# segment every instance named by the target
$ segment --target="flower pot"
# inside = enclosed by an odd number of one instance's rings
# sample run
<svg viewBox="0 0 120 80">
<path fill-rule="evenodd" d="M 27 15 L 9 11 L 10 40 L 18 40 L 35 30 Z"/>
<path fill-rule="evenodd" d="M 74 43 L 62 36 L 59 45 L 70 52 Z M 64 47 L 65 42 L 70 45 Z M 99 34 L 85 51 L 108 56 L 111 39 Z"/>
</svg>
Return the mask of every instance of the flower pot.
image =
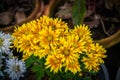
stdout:
<svg viewBox="0 0 120 80">
<path fill-rule="evenodd" d="M 112 34 L 107 37 L 100 39 L 95 39 L 94 41 L 99 43 L 105 47 L 105 48 L 109 48 L 115 45 L 120 42 L 120 30 L 117 30 L 116 32 Z M 60 8 L 61 2 L 64 0 L 56 0 L 58 1 L 54 0 L 50 0 L 52 1 L 50 2 L 49 3 L 46 7 L 46 9 L 45 9 L 43 14 L 49 16 L 55 17 L 56 10 L 57 10 L 59 6 Z M 68 25 L 71 25 L 71 22 L 70 24 L 68 23 Z M 62 6 L 65 7 L 67 6 Z M 67 13 L 66 15 L 68 15 Z M 66 20 L 68 21 L 68 19 Z M 98 36 L 99 36 L 99 35 L 98 34 Z"/>
<path fill-rule="evenodd" d="M 62 0 L 48 0 L 49 2 L 46 6 L 45 4 L 45 8 L 43 12 L 43 15 L 50 16 L 52 16 L 54 12 L 54 11 L 61 1 L 64 1 Z"/>
<path fill-rule="evenodd" d="M 104 46 L 105 48 L 109 48 L 115 45 L 120 42 L 120 30 L 117 31 L 117 32 L 110 36 L 106 38 L 99 40 L 94 41 L 97 42 Z"/>
<path fill-rule="evenodd" d="M 16 25 L 20 25 L 29 21 L 37 18 L 41 16 L 43 12 L 44 5 L 43 0 L 34 0 L 32 1 L 34 5 L 34 8 L 31 14 L 30 15 L 29 14 L 27 18 L 20 22 L 14 25 L 8 26 L 1 28 L 0 29 L 2 31 L 6 33 L 12 33 L 14 28 L 15 28 Z"/>
<path fill-rule="evenodd" d="M 110 80 L 109 74 L 106 66 L 104 65 L 106 64 L 101 64 L 101 69 L 99 73 L 98 72 L 98 76 L 100 79 L 98 80 Z"/>
<path fill-rule="evenodd" d="M 116 75 L 116 80 L 120 80 L 120 67 L 119 67 L 117 72 Z"/>
</svg>

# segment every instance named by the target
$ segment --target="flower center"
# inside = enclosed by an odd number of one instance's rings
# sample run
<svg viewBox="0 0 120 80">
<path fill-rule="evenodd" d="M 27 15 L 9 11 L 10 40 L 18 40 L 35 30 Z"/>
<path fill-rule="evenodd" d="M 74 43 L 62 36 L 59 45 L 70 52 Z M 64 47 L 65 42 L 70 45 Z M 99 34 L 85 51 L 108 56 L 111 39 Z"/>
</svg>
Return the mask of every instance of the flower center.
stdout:
<svg viewBox="0 0 120 80">
<path fill-rule="evenodd" d="M 76 48 L 79 46 L 76 44 L 73 45 L 75 49 Z"/>
<path fill-rule="evenodd" d="M 52 30 L 55 30 L 57 28 L 54 26 L 52 26 Z"/>
<path fill-rule="evenodd" d="M 0 38 L 0 48 L 3 44 L 3 39 Z"/>
<path fill-rule="evenodd" d="M 18 65 L 14 65 L 13 68 L 15 72 L 19 72 L 20 70 L 20 66 Z"/>
<path fill-rule="evenodd" d="M 53 39 L 53 37 L 54 36 L 51 35 L 47 36 L 47 40 L 50 41 L 54 40 Z"/>
<path fill-rule="evenodd" d="M 67 56 L 71 53 L 70 52 L 68 49 L 65 49 L 63 52 L 64 55 Z"/>
</svg>

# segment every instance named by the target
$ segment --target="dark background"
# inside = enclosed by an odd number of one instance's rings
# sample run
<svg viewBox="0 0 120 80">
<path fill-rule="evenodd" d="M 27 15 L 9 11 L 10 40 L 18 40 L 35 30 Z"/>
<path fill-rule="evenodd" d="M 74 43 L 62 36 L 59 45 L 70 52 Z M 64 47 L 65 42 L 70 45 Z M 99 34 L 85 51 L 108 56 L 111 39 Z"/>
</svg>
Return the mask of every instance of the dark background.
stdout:
<svg viewBox="0 0 120 80">
<path fill-rule="evenodd" d="M 120 43 L 119 43 L 114 46 L 108 49 L 107 50 L 107 51 L 106 55 L 107 53 L 107 58 L 105 60 L 105 64 L 108 70 L 109 74 L 111 80 L 116 80 L 117 71 L 120 65 Z"/>
</svg>

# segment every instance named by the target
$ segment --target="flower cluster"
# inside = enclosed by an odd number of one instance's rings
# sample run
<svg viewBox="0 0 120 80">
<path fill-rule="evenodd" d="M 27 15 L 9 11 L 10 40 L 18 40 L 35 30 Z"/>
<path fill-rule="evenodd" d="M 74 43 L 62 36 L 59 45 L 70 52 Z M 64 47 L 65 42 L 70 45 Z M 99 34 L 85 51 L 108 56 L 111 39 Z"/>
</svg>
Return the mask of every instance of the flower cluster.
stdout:
<svg viewBox="0 0 120 80">
<path fill-rule="evenodd" d="M 56 18 L 52 18 L 45 16 L 40 17 L 40 19 L 34 20 L 24 24 L 16 27 L 13 34 L 12 33 L 13 38 L 14 36 L 13 47 L 18 49 L 16 50 L 23 53 L 23 60 L 27 60 L 32 56 L 37 56 L 39 59 L 40 60 L 44 59 L 45 60 L 44 65 L 46 70 L 48 69 L 54 74 L 66 72 L 70 72 L 74 74 L 81 74 L 85 71 L 90 72 L 98 72 L 100 68 L 100 65 L 105 62 L 104 61 L 103 58 L 106 58 L 106 54 L 105 56 L 106 51 L 102 46 L 97 43 L 94 43 L 93 39 L 91 38 L 91 34 L 92 35 L 88 26 L 84 24 L 82 25 L 80 25 L 74 26 L 74 29 L 70 29 L 66 23 L 60 19 Z"/>
<path fill-rule="evenodd" d="M 11 41 L 12 39 L 10 34 L 6 34 L 1 31 L 0 34 L 0 55 L 4 54 L 8 54 L 9 56 L 10 52 L 10 48 L 9 48 L 12 42 Z"/>
<path fill-rule="evenodd" d="M 10 47 L 12 43 L 13 39 L 11 36 L 11 34 L 7 34 L 1 31 L 0 34 L 0 77 L 2 80 L 5 79 L 9 79 L 8 78 L 8 76 L 11 80 L 19 80 L 20 77 L 23 77 L 23 73 L 25 73 L 26 69 L 24 61 L 18 60 L 18 58 L 14 56 L 13 57 L 12 49 L 11 51 Z M 4 78 L 2 79 L 2 77 L 7 77 L 7 78 Z"/>
</svg>

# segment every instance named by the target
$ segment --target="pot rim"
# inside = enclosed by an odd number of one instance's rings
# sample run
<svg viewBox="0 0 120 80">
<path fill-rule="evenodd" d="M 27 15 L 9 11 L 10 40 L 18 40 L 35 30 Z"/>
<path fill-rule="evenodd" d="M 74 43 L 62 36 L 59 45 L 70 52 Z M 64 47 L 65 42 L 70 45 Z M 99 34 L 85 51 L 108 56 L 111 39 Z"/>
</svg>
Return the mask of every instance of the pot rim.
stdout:
<svg viewBox="0 0 120 80">
<path fill-rule="evenodd" d="M 14 25 L 3 27 L 5 28 L 0 28 L 0 31 L 2 31 L 6 33 L 12 33 L 15 27 L 15 26 L 19 25 L 23 25 L 22 24 L 30 21 L 34 19 L 36 19 L 41 16 L 44 8 L 44 4 L 43 0 L 35 0 L 35 6 L 32 12 L 25 20 L 20 23 Z"/>
</svg>

